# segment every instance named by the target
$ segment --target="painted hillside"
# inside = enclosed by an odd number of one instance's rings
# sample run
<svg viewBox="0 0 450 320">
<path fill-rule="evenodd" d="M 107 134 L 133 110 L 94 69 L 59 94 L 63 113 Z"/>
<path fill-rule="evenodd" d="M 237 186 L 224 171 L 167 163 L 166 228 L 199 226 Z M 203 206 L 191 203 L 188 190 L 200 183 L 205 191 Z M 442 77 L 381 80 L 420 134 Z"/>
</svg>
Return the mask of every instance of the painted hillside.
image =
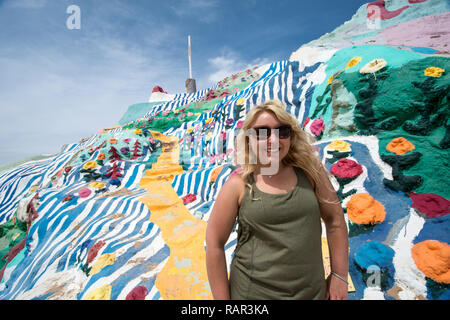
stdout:
<svg viewBox="0 0 450 320">
<path fill-rule="evenodd" d="M 298 120 L 300 126 L 316 139 L 314 146 L 330 174 L 330 178 L 340 198 L 349 230 L 350 254 L 349 299 L 433 299 L 446 300 L 450 298 L 449 166 L 450 126 L 450 4 L 444 0 L 379 0 L 362 5 L 352 18 L 332 32 L 302 46 L 285 60 L 255 67 L 227 77 L 212 87 L 189 94 L 167 94 L 155 89 L 149 101 L 130 106 L 117 125 L 99 130 L 95 135 L 64 146 L 59 154 L 46 158 L 27 162 L 0 174 L 0 299 L 212 299 L 205 264 L 205 231 L 211 210 L 221 186 L 237 168 L 234 161 L 234 140 L 249 108 L 269 99 L 280 99 Z M 230 265 L 236 242 L 236 228 L 226 243 L 226 259 Z M 324 264 L 329 272 L 327 244 L 323 233 Z"/>
</svg>

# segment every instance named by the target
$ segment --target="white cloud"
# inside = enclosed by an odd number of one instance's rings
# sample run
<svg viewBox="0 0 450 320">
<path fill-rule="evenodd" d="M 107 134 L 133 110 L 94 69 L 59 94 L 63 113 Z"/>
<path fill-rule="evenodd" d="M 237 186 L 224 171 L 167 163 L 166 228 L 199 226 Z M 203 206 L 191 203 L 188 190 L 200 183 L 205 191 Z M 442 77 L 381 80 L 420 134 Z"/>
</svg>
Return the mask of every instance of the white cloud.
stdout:
<svg viewBox="0 0 450 320">
<path fill-rule="evenodd" d="M 210 23 L 216 21 L 217 15 L 216 9 L 218 8 L 220 4 L 218 0 L 184 0 L 186 1 L 181 1 L 174 5 L 169 6 L 175 14 L 179 17 L 191 17 L 198 21 L 206 23 Z"/>
<path fill-rule="evenodd" d="M 41 8 L 43 7 L 47 4 L 47 0 L 6 0 L 3 4 L 7 7 L 26 8 Z"/>
<path fill-rule="evenodd" d="M 227 48 L 228 49 L 224 49 L 220 55 L 210 59 L 208 59 L 209 66 L 213 72 L 208 77 L 208 81 L 211 85 L 235 73 L 237 73 L 256 66 L 260 66 L 268 63 L 272 61 L 265 58 L 259 58 L 248 61 L 245 60 L 241 57 L 235 52 Z"/>
</svg>

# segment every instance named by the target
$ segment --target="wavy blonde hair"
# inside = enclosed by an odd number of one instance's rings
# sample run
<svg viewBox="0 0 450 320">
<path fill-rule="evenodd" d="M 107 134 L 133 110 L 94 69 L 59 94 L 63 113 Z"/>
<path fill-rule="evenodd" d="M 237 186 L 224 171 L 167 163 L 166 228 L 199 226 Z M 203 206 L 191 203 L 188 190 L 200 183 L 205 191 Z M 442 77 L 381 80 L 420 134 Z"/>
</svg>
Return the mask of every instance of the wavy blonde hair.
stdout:
<svg viewBox="0 0 450 320">
<path fill-rule="evenodd" d="M 270 112 L 283 124 L 291 125 L 291 138 L 289 150 L 287 154 L 282 160 L 282 164 L 301 168 L 308 177 L 314 182 L 313 187 L 316 193 L 317 198 L 319 202 L 332 203 L 336 201 L 330 201 L 317 194 L 316 187 L 328 172 L 314 152 L 311 144 L 315 142 L 311 135 L 308 134 L 301 129 L 296 118 L 288 112 L 280 101 L 275 100 L 271 100 L 254 107 L 247 113 L 246 118 L 236 139 L 237 146 L 245 146 L 244 150 L 240 150 L 237 152 L 244 152 L 244 164 L 236 164 L 243 169 L 239 174 L 250 189 L 250 196 L 252 200 L 256 200 L 253 196 L 253 189 L 247 177 L 257 169 L 257 164 L 250 163 L 250 156 L 254 156 L 249 143 L 249 137 L 246 133 L 252 126 L 255 122 L 258 116 L 263 112 Z"/>
</svg>

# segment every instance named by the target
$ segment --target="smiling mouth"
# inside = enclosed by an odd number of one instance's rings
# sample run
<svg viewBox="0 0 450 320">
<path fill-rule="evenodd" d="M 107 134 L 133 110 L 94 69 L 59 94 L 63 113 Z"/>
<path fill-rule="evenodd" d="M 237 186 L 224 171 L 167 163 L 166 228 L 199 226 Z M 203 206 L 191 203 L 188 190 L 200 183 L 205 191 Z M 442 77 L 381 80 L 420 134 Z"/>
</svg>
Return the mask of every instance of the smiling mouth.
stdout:
<svg viewBox="0 0 450 320">
<path fill-rule="evenodd" d="M 281 148 L 276 148 L 278 149 L 267 149 L 268 154 L 269 153 L 272 153 L 279 152 Z"/>
</svg>

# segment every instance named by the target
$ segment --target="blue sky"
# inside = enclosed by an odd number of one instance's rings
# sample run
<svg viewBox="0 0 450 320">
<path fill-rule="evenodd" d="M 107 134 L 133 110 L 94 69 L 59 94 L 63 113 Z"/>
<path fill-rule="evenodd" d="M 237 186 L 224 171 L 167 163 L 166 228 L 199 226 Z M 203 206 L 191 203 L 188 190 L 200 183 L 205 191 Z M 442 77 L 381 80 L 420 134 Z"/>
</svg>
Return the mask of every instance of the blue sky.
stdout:
<svg viewBox="0 0 450 320">
<path fill-rule="evenodd" d="M 199 89 L 207 88 L 224 77 L 247 68 L 289 58 L 290 54 L 302 45 L 331 31 L 351 18 L 360 6 L 369 1 L 355 0 L 336 1 L 326 0 L 303 1 L 285 0 L 188 0 L 184 1 L 120 0 L 0 0 L 0 166 L 35 155 L 57 153 L 64 144 L 78 142 L 81 138 L 90 136 L 102 128 L 115 125 L 131 104 L 147 101 L 154 86 L 159 85 L 170 93 L 184 92 L 184 80 L 188 77 L 187 48 L 187 35 L 191 34 L 193 75 Z M 81 30 L 67 29 L 66 22 L 70 15 L 65 11 L 73 3 L 81 9 Z"/>
</svg>

